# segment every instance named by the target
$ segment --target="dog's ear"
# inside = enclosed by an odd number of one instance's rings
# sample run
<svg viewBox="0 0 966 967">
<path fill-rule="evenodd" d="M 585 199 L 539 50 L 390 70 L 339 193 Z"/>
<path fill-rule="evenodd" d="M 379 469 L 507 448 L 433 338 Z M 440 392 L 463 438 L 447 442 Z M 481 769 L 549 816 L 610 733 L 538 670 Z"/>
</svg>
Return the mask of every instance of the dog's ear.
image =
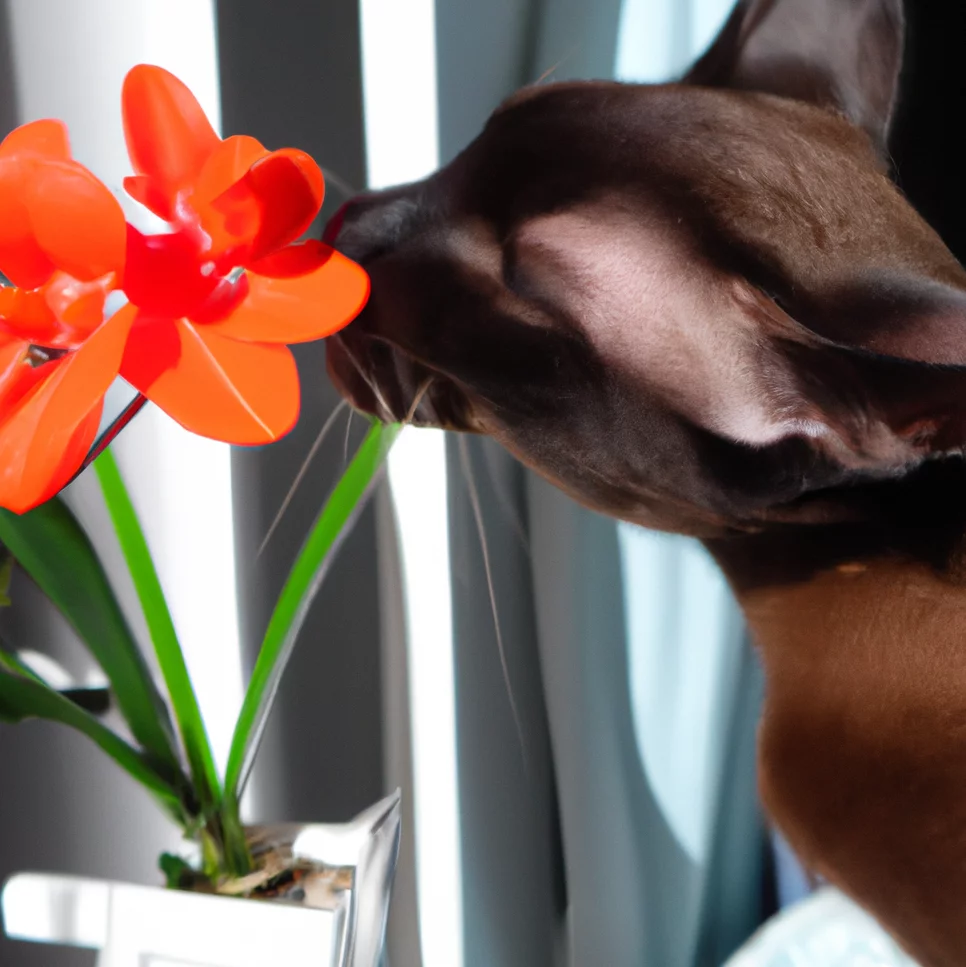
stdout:
<svg viewBox="0 0 966 967">
<path fill-rule="evenodd" d="M 684 79 L 684 83 L 758 91 L 788 97 L 837 110 L 870 134 L 880 151 L 884 150 L 895 99 L 903 49 L 903 20 L 901 0 L 741 0 L 718 37 Z"/>
<path fill-rule="evenodd" d="M 832 459 L 831 465 L 878 474 L 898 471 L 932 455 L 966 449 L 966 289 L 929 278 L 894 277 L 887 281 L 873 278 L 850 292 L 836 292 L 831 306 L 818 314 L 822 325 L 803 325 L 769 304 L 768 320 L 760 331 L 771 348 L 776 365 L 769 375 L 792 436 L 800 434 L 802 427 Z M 828 483 L 816 477 L 808 487 L 820 489 Z M 780 414 L 764 411 L 763 418 L 774 422 Z"/>
</svg>

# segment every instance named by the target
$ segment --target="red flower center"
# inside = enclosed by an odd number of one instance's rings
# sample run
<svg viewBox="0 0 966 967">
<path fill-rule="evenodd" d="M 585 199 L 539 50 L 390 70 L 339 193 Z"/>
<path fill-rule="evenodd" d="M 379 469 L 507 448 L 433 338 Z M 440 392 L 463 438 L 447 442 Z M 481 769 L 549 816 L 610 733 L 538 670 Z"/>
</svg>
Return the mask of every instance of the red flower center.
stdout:
<svg viewBox="0 0 966 967">
<path fill-rule="evenodd" d="M 124 289 L 130 301 L 147 316 L 159 318 L 189 318 L 196 322 L 213 322 L 226 318 L 244 299 L 248 292 L 247 281 L 243 275 L 236 279 L 233 274 L 224 274 L 214 260 L 207 258 L 200 235 L 189 226 L 171 234 L 146 236 L 128 224 L 127 248 Z"/>
</svg>

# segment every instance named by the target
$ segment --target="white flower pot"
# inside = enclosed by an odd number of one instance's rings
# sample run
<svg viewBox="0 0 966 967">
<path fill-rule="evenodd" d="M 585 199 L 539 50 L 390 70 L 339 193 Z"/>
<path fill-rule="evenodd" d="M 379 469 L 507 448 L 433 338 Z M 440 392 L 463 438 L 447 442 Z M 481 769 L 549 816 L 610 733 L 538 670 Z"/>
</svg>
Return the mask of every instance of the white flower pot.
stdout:
<svg viewBox="0 0 966 967">
<path fill-rule="evenodd" d="M 305 967 L 378 967 L 382 955 L 391 886 L 400 841 L 400 796 L 397 792 L 346 824 L 277 827 L 279 832 L 291 841 L 293 855 L 334 873 L 332 889 L 308 890 L 297 900 L 246 900 L 68 876 L 26 872 L 12 876 L 4 886 L 0 901 L 4 931 L 11 938 L 99 949 L 98 967 L 263 967 L 270 964 L 296 963 Z"/>
</svg>

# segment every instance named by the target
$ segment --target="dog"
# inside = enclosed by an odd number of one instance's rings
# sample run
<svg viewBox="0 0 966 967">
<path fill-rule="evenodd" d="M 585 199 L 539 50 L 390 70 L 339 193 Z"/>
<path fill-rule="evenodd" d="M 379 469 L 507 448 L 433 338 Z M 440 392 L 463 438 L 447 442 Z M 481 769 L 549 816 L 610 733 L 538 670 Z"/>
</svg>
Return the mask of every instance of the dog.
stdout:
<svg viewBox="0 0 966 967">
<path fill-rule="evenodd" d="M 812 872 L 834 883 L 870 911 L 924 967 L 966 965 L 966 288 L 966 272 L 890 178 L 887 137 L 897 98 L 904 30 L 901 0 L 741 0 L 712 46 L 679 83 L 643 86 L 604 82 L 546 84 L 524 89 L 499 106 L 478 138 L 449 165 L 422 182 L 353 199 L 330 223 L 325 237 L 370 273 L 373 295 L 359 319 L 327 344 L 328 373 L 353 407 L 385 419 L 488 435 L 588 508 L 648 527 L 695 536 L 704 542 L 732 585 L 759 648 L 768 683 L 759 734 L 760 793 L 770 816 Z"/>
</svg>

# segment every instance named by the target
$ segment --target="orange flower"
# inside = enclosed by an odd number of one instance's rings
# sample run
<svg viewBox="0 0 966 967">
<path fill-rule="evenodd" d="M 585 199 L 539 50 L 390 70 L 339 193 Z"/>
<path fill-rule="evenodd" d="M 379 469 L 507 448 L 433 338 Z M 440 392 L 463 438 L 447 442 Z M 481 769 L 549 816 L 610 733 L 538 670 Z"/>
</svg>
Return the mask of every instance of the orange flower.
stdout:
<svg viewBox="0 0 966 967">
<path fill-rule="evenodd" d="M 12 132 L 0 145 L 0 270 L 14 285 L 0 289 L 0 505 L 20 513 L 48 499 L 70 480 L 82 463 L 97 433 L 105 393 L 117 375 L 130 322 L 120 317 L 104 322 L 105 297 L 117 285 L 125 254 L 125 219 L 117 200 L 87 169 L 71 159 L 66 130 L 60 122 L 47 120 L 25 125 Z"/>
<path fill-rule="evenodd" d="M 323 175 L 310 156 L 292 149 L 270 152 L 252 137 L 218 138 L 193 95 L 176 77 L 156 66 L 140 65 L 127 74 L 122 95 L 125 134 L 135 176 L 124 181 L 129 194 L 172 225 L 173 234 L 146 236 L 129 226 L 124 288 L 131 304 L 120 311 L 132 326 L 120 374 L 190 431 L 236 444 L 259 444 L 278 439 L 294 425 L 299 411 L 299 384 L 294 360 L 286 344 L 315 340 L 339 330 L 356 316 L 368 298 L 369 281 L 363 269 L 317 240 L 294 245 L 319 212 L 323 195 Z"/>
</svg>

